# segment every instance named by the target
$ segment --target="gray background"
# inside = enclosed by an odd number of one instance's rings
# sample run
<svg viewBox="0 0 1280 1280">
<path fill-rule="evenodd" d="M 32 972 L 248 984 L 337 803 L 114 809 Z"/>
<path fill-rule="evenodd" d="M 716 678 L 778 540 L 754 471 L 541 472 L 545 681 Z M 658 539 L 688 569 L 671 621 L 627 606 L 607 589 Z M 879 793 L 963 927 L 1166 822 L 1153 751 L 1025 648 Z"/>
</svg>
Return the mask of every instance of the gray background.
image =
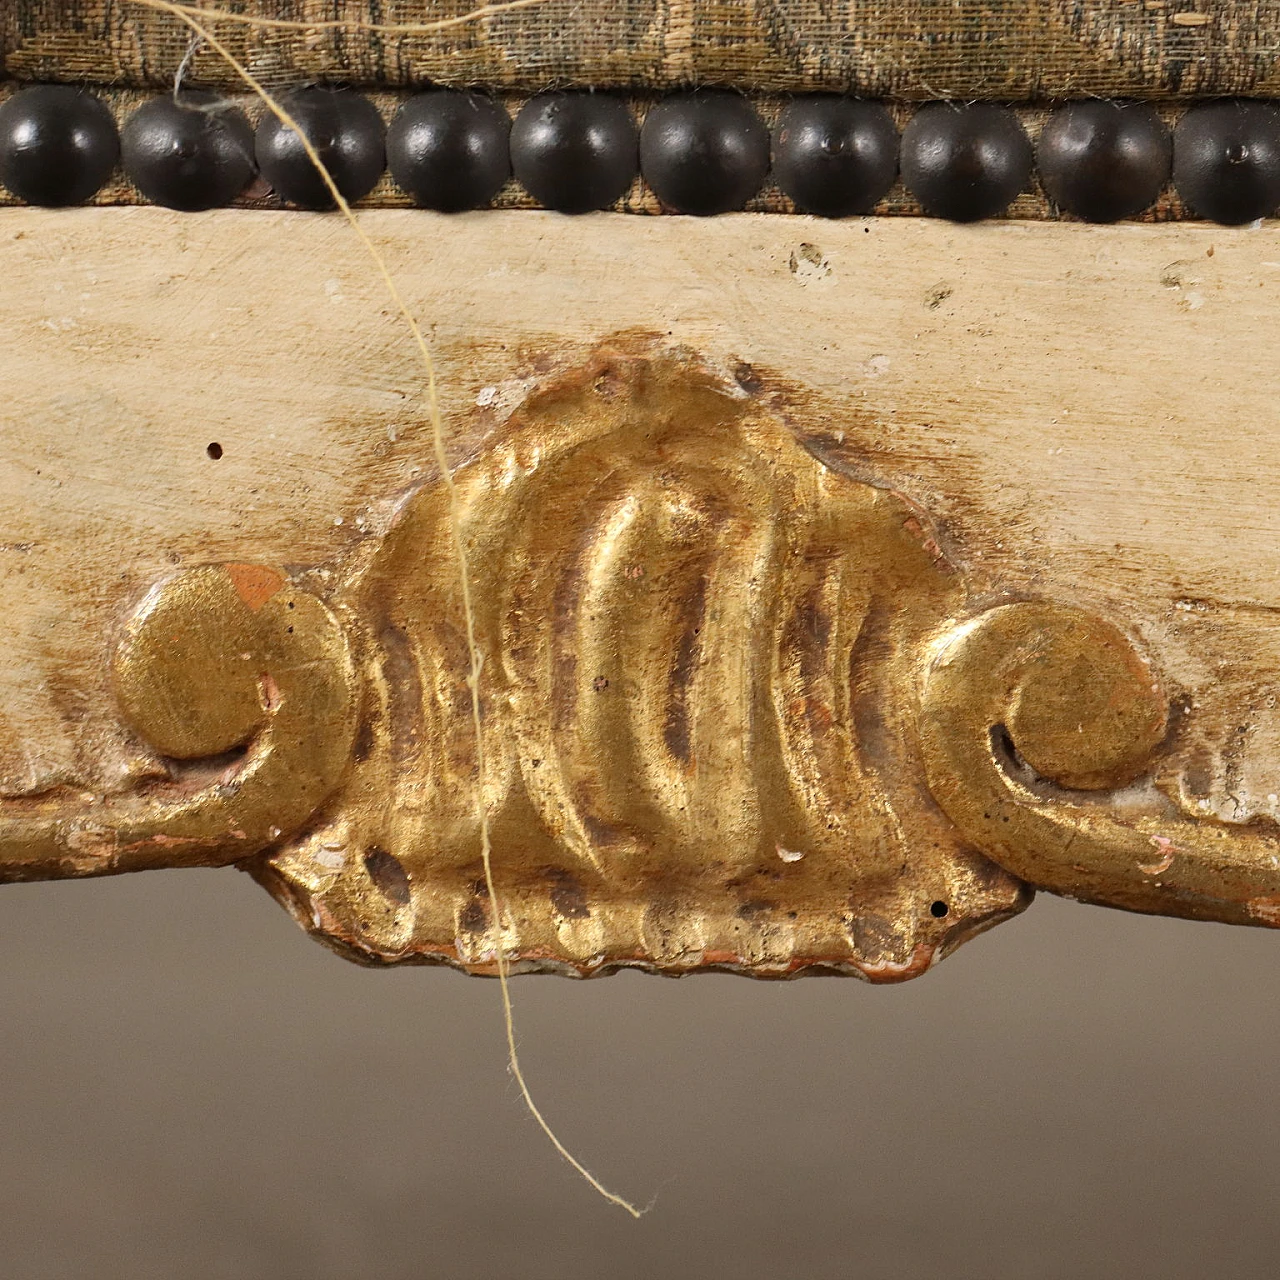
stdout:
<svg viewBox="0 0 1280 1280">
<path fill-rule="evenodd" d="M 435 970 L 366 971 L 342 962 L 305 937 L 248 877 L 224 871 L 155 873 L 109 881 L 0 887 L 0 1276 L 43 1277 L 339 1278 L 454 1277 L 890 1277 L 1273 1277 L 1280 1268 L 1276 1097 L 1280 939 L 1267 932 L 1134 917 L 1041 897 L 1024 916 L 971 943 L 921 980 L 885 989 L 830 978 L 771 985 L 721 975 L 670 981 L 631 974 L 586 983 L 523 977 L 513 985 L 525 1068 L 538 1098 L 567 1143 L 615 1189 L 657 1205 L 640 1224 L 601 1202 L 562 1165 L 524 1112 L 505 1069 L 497 985 Z"/>
</svg>

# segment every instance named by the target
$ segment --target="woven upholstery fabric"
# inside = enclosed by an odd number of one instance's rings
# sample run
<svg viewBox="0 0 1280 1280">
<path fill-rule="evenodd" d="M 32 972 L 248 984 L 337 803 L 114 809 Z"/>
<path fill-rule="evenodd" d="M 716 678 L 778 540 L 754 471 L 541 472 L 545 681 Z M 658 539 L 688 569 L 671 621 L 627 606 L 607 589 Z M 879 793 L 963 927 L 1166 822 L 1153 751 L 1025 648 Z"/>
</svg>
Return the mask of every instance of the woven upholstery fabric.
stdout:
<svg viewBox="0 0 1280 1280">
<path fill-rule="evenodd" d="M 1238 94 L 1280 97 L 1280 0 L 542 0 L 425 34 L 361 30 L 356 23 L 406 24 L 455 19 L 473 10 L 478 0 L 223 0 L 223 7 L 243 14 L 308 23 L 342 20 L 344 29 L 255 28 L 223 20 L 213 23 L 214 32 L 270 87 L 313 81 L 398 85 L 419 83 L 478 84 L 528 91 L 556 83 L 660 88 L 714 82 L 773 92 L 822 88 L 899 98 L 984 98 L 1022 100 L 1102 94 L 1159 98 Z M 190 46 L 190 32 L 177 17 L 141 8 L 134 0 L 0 0 L 6 73 L 17 78 L 160 85 L 170 81 Z M 214 52 L 203 48 L 190 60 L 188 83 L 226 86 L 235 80 Z"/>
</svg>

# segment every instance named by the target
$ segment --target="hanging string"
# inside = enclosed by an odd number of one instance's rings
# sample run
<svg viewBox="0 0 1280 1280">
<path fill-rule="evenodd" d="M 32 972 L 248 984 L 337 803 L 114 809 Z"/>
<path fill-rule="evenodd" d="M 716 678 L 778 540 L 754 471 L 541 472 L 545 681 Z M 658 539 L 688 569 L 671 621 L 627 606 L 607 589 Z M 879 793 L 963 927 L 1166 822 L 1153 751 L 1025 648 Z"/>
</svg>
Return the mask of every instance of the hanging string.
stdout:
<svg viewBox="0 0 1280 1280">
<path fill-rule="evenodd" d="M 495 949 L 509 1066 L 526 1107 L 557 1153 L 602 1197 L 637 1219 L 647 1212 L 605 1187 L 563 1144 L 535 1102 L 523 1072 L 517 1047 L 507 959 L 502 940 L 501 910 L 493 874 L 490 817 L 484 791 L 487 776 L 481 704 L 482 651 L 477 636 L 473 592 L 457 489 L 447 457 L 434 359 L 420 325 L 408 307 L 379 249 L 370 239 L 311 142 L 296 121 L 205 24 L 214 21 L 307 30 L 337 28 L 360 31 L 416 33 L 444 30 L 500 12 L 532 6 L 545 0 L 518 0 L 486 5 L 460 17 L 424 24 L 373 24 L 340 21 L 312 22 L 265 19 L 163 0 L 127 0 L 132 4 L 178 17 L 191 30 L 194 40 L 209 45 L 285 127 L 292 130 L 323 180 L 338 209 L 361 242 L 393 304 L 410 331 L 426 372 L 429 413 L 435 460 L 446 493 L 464 617 L 469 665 L 470 709 L 476 749 L 477 773 L 476 800 L 484 878 L 493 913 L 497 944 Z"/>
</svg>

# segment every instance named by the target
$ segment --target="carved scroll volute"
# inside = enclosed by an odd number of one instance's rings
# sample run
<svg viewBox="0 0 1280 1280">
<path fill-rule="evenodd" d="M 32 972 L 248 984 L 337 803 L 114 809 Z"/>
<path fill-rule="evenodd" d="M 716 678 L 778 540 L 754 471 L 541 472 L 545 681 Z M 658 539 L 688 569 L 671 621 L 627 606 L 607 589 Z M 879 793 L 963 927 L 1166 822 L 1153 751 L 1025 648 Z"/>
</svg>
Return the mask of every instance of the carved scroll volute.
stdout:
<svg viewBox="0 0 1280 1280">
<path fill-rule="evenodd" d="M 1147 659 L 1114 625 L 1081 610 L 1047 603 L 1022 603 L 998 607 L 944 634 L 926 671 L 921 719 L 926 768 L 933 794 L 967 839 L 1006 869 L 1038 887 L 1083 900 L 1139 911 L 1237 923 L 1280 924 L 1280 835 L 1273 826 L 1226 824 L 1187 814 L 1154 784 L 1154 766 L 1169 739 L 1168 698 Z"/>
<path fill-rule="evenodd" d="M 357 718 L 356 674 L 342 626 L 328 607 L 272 569 L 254 565 L 210 565 L 186 571 L 154 587 L 128 621 L 113 659 L 113 679 L 123 720 L 164 760 L 170 780 L 94 804 L 59 792 L 0 804 L 0 879 L 36 879 L 177 866 L 214 866 L 239 861 L 298 828 L 334 788 L 349 761 Z"/>
</svg>

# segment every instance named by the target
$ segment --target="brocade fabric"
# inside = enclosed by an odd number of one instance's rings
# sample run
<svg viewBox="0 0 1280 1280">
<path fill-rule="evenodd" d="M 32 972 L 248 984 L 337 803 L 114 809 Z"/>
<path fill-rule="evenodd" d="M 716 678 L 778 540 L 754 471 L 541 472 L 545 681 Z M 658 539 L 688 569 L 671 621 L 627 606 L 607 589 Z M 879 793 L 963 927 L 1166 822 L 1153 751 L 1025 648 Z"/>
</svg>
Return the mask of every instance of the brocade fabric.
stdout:
<svg viewBox="0 0 1280 1280">
<path fill-rule="evenodd" d="M 476 84 L 526 91 L 564 83 L 659 89 L 686 84 L 729 84 L 769 92 L 827 89 L 898 98 L 1031 99 L 1086 96 L 1195 97 L 1229 94 L 1280 97 L 1280 0 L 527 0 L 521 5 L 428 33 L 259 27 L 219 20 L 212 29 L 269 86 L 321 80 L 367 85 Z M 143 86 L 169 83 L 190 47 L 191 33 L 176 16 L 144 8 L 133 0 L 0 0 L 6 75 L 20 79 L 86 80 Z M 478 0 L 220 0 L 235 12 L 288 21 L 397 24 L 448 21 L 474 11 Z M 190 58 L 188 83 L 226 86 L 235 78 L 207 46 Z"/>
</svg>

